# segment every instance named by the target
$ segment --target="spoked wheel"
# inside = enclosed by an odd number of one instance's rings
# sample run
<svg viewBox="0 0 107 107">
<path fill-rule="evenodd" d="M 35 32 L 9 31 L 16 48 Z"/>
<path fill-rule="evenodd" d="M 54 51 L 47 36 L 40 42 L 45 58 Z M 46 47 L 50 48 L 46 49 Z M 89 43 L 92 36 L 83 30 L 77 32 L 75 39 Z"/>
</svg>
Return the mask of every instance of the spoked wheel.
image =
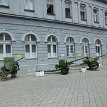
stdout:
<svg viewBox="0 0 107 107">
<path fill-rule="evenodd" d="M 65 75 L 68 74 L 69 69 L 67 68 L 62 68 L 61 70 L 61 74 Z"/>
<path fill-rule="evenodd" d="M 1 72 L 1 79 L 7 79 L 7 74 L 8 76 L 7 72 Z"/>
<path fill-rule="evenodd" d="M 99 63 L 95 61 L 94 61 L 92 62 L 91 63 L 90 69 L 92 70 L 96 70 L 99 66 Z"/>
</svg>

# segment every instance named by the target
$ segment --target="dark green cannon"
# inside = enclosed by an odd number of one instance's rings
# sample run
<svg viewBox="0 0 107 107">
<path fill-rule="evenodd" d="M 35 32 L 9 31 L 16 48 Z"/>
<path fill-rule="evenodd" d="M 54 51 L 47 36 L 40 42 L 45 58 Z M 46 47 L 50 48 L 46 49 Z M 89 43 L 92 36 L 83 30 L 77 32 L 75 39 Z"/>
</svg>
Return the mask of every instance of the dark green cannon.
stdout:
<svg viewBox="0 0 107 107">
<path fill-rule="evenodd" d="M 24 58 L 22 58 L 18 60 L 16 62 L 14 57 L 5 57 L 4 60 L 4 65 L 5 66 L 1 67 L 0 78 L 3 79 L 7 79 L 8 74 L 11 74 L 11 77 L 16 77 L 17 71 L 19 70 L 19 66 L 18 61 L 22 59 Z"/>
<path fill-rule="evenodd" d="M 73 63 L 68 63 L 68 62 L 62 59 L 60 61 L 59 59 L 59 64 L 57 64 L 56 63 L 55 68 L 62 71 L 60 72 L 64 75 L 66 75 L 68 73 L 69 69 L 69 65 Z"/>
<path fill-rule="evenodd" d="M 103 55 L 93 58 L 91 57 L 87 57 L 83 60 L 83 64 L 87 65 L 89 68 L 89 70 L 97 70 L 99 66 L 98 60 L 100 59 L 98 58 L 105 56 L 107 54 Z"/>
<path fill-rule="evenodd" d="M 86 57 L 84 61 L 83 59 L 83 63 L 89 67 L 89 70 L 95 70 L 99 67 L 99 63 L 97 61 L 99 58 L 98 57 L 94 58 L 90 57 Z"/>
<path fill-rule="evenodd" d="M 69 69 L 70 65 L 77 61 L 82 60 L 83 60 L 83 63 L 79 65 L 82 66 L 80 65 L 84 66 L 82 65 L 88 66 L 90 70 L 95 70 L 99 67 L 99 63 L 97 62 L 101 56 L 102 57 L 106 55 L 107 54 L 97 57 L 94 58 L 90 57 L 85 57 L 78 59 L 68 62 L 67 61 L 63 59 L 59 60 L 59 64 L 56 64 L 55 66 L 56 70 L 61 70 L 61 73 L 64 75 L 68 73 L 69 71 Z"/>
<path fill-rule="evenodd" d="M 59 64 L 56 64 L 55 67 L 57 70 L 61 70 L 61 74 L 65 75 L 68 74 L 70 65 L 73 64 L 74 64 L 74 62 L 81 60 L 83 60 L 85 57 L 71 61 L 67 62 L 67 61 L 63 59 L 59 60 Z"/>
</svg>

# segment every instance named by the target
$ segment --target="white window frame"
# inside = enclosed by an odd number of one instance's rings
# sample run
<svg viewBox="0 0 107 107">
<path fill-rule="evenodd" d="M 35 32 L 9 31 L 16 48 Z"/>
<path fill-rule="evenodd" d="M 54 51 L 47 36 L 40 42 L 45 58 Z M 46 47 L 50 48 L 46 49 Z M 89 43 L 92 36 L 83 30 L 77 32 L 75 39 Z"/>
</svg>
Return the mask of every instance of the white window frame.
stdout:
<svg viewBox="0 0 107 107">
<path fill-rule="evenodd" d="M 95 49 L 96 47 L 96 56 L 100 56 L 101 54 L 101 46 L 97 44 L 96 43 Z"/>
<path fill-rule="evenodd" d="M 83 56 L 89 56 L 89 45 L 85 44 L 87 45 L 83 44 L 85 45 L 82 45 L 83 52 Z"/>
<path fill-rule="evenodd" d="M 48 42 L 47 47 L 47 49 L 49 45 L 50 47 L 50 54 L 48 51 L 48 58 L 53 58 L 57 57 L 57 40 L 55 36 L 50 36 L 48 38 L 50 37 L 51 38 L 50 41 L 46 41 Z M 52 37 L 54 37 L 56 40 L 56 42 L 52 42 Z M 56 46 L 56 51 L 55 49 L 56 53 L 53 52 L 53 50 L 54 46 Z"/>
<path fill-rule="evenodd" d="M 0 0 L 0 5 L 5 6 L 9 6 L 9 0 Z"/>
<path fill-rule="evenodd" d="M 94 23 L 99 23 L 99 10 L 96 8 L 94 8 L 93 11 L 93 17 Z M 96 14 L 95 12 L 96 10 Z"/>
<path fill-rule="evenodd" d="M 47 0 L 47 5 L 46 3 L 47 8 L 46 6 L 47 11 L 47 15 L 55 15 L 55 0 Z M 53 7 L 53 13 L 48 13 L 48 5 L 52 5 Z"/>
<path fill-rule="evenodd" d="M 29 34 L 25 36 L 29 36 L 30 36 L 29 41 L 26 41 L 25 39 L 25 57 L 26 59 L 33 58 L 37 58 L 37 45 L 36 41 L 32 41 L 31 39 L 31 35 L 33 34 Z M 30 52 L 26 52 L 26 46 L 27 44 L 30 48 Z M 32 52 L 32 47 L 34 44 L 36 48 L 36 52 Z M 33 36 L 36 38 L 34 34 Z M 25 37 L 25 38 L 26 38 L 27 37 Z M 34 54 L 35 54 L 35 55 L 34 56 Z"/>
<path fill-rule="evenodd" d="M 89 49 L 89 40 L 87 38 L 83 38 L 83 39 L 87 39 L 88 41 L 88 42 L 84 42 L 82 39 L 82 50 L 83 56 L 89 56 L 90 52 Z"/>
<path fill-rule="evenodd" d="M 102 51 L 101 42 L 98 38 L 95 43 L 96 55 L 96 56 L 100 56 L 102 52 L 100 51 Z M 97 41 L 98 39 L 100 42 L 100 44 L 96 43 Z M 98 48 L 99 48 L 99 49 L 98 50 Z"/>
<path fill-rule="evenodd" d="M 4 46 L 3 47 L 3 53 L 0 53 L 0 56 L 3 56 L 1 57 L 0 58 L 0 60 L 3 60 L 4 57 L 12 57 L 12 47 L 11 40 L 5 40 L 6 36 L 6 33 L 2 33 L 3 35 L 3 40 L 0 40 L 0 45 Z M 6 46 L 9 45 L 11 46 L 10 50 L 11 48 L 10 52 L 11 51 L 10 53 L 6 53 Z M 12 37 L 10 36 L 9 34 L 10 38 Z"/>
<path fill-rule="evenodd" d="M 72 18 L 72 2 L 70 0 L 66 0 L 65 3 L 65 18 Z M 69 9 L 70 10 L 70 14 L 69 12 L 70 16 L 68 17 L 66 17 L 66 9 Z"/>
<path fill-rule="evenodd" d="M 34 10 L 34 0 L 25 0 L 25 10 Z"/>
<path fill-rule="evenodd" d="M 73 57 L 75 53 L 75 43 L 74 38 L 70 37 L 69 37 L 66 39 L 66 53 L 67 57 Z M 70 41 L 70 38 L 73 40 L 74 41 Z M 73 49 L 71 51 L 71 46 Z M 68 42 L 67 40 L 68 38 Z"/>
<path fill-rule="evenodd" d="M 105 11 L 105 25 L 107 25 L 107 11 Z"/>
<path fill-rule="evenodd" d="M 80 4 L 80 11 L 81 21 L 86 21 L 87 19 L 87 13 L 86 8 L 86 4 Z M 84 14 L 84 16 L 81 15 Z"/>
</svg>

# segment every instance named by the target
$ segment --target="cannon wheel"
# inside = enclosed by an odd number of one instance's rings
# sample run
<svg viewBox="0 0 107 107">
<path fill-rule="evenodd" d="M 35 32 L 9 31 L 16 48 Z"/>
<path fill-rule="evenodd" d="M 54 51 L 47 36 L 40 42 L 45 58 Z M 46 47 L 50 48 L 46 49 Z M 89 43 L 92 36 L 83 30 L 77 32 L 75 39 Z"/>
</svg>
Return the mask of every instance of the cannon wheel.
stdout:
<svg viewBox="0 0 107 107">
<path fill-rule="evenodd" d="M 67 68 L 62 68 L 61 70 L 61 74 L 65 75 L 68 74 L 69 69 Z"/>
<path fill-rule="evenodd" d="M 8 75 L 6 71 L 2 71 L 1 74 L 1 79 L 7 79 L 7 75 Z"/>
<path fill-rule="evenodd" d="M 15 70 L 14 69 L 11 73 L 11 77 L 14 78 L 16 77 L 17 71 Z"/>
<path fill-rule="evenodd" d="M 96 70 L 99 66 L 99 63 L 95 61 L 94 61 L 92 62 L 91 63 L 90 69 L 92 70 Z"/>
</svg>

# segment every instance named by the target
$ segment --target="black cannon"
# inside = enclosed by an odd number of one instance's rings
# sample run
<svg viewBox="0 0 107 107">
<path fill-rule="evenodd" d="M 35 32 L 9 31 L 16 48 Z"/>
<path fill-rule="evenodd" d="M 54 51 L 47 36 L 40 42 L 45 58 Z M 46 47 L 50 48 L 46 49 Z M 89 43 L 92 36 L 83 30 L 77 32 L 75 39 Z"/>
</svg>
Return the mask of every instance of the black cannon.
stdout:
<svg viewBox="0 0 107 107">
<path fill-rule="evenodd" d="M 11 77 L 16 77 L 17 71 L 20 70 L 19 67 L 18 61 L 22 59 L 24 58 L 22 58 L 18 60 L 16 62 L 14 57 L 5 57 L 4 60 L 4 65 L 5 66 L 1 67 L 0 78 L 3 79 L 7 79 L 8 74 L 11 74 Z"/>
</svg>

